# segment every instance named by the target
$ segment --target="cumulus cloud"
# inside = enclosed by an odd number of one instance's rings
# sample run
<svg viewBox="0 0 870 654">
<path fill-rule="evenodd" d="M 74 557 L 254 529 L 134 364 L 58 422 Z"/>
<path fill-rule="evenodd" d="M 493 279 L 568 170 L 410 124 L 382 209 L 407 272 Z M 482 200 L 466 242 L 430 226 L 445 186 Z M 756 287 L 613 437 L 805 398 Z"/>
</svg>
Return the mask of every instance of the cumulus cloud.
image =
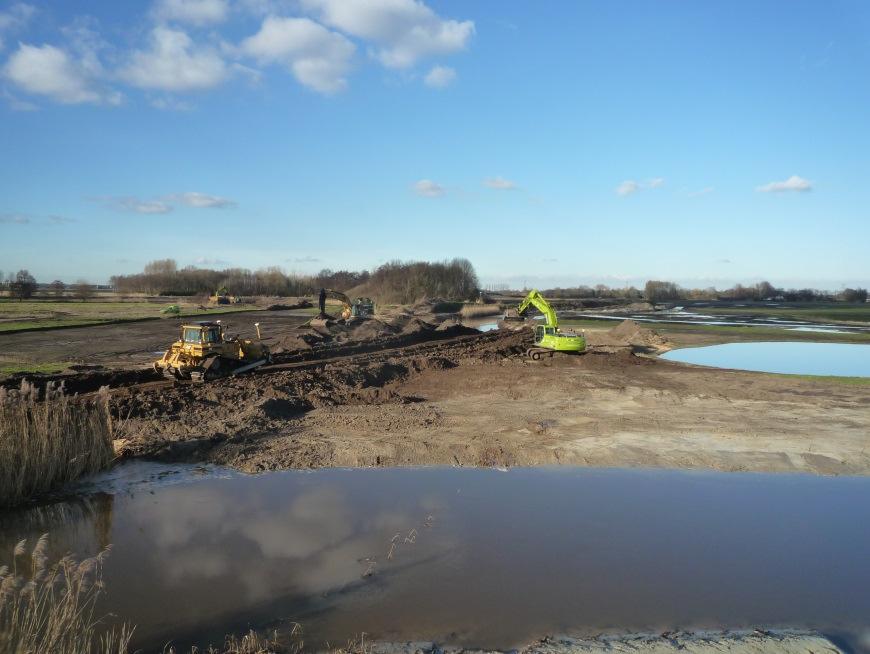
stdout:
<svg viewBox="0 0 870 654">
<path fill-rule="evenodd" d="M 456 78 L 456 72 L 453 68 L 444 66 L 436 65 L 428 72 L 424 78 L 425 84 L 433 88 L 445 88 L 451 84 Z"/>
<path fill-rule="evenodd" d="M 516 183 L 498 176 L 484 179 L 484 185 L 491 189 L 502 190 L 513 190 L 517 188 Z"/>
<path fill-rule="evenodd" d="M 419 59 L 429 56 L 450 54 L 466 48 L 475 31 L 474 21 L 460 21 L 442 18 L 420 0 L 300 0 L 304 8 L 315 13 L 325 24 L 357 37 L 379 43 L 372 53 L 383 65 L 392 68 L 407 68 L 413 66 Z"/>
<path fill-rule="evenodd" d="M 228 75 L 227 66 L 219 54 L 213 48 L 197 46 L 185 31 L 159 26 L 153 29 L 150 35 L 150 49 L 134 51 L 128 64 L 121 69 L 120 77 L 138 88 L 175 92 L 202 90 L 214 87 L 224 81 Z"/>
<path fill-rule="evenodd" d="M 227 198 L 195 192 L 184 192 L 186 193 L 173 194 L 166 196 L 166 200 L 179 203 L 194 208 L 228 208 L 235 207 L 237 203 Z"/>
<path fill-rule="evenodd" d="M 438 197 L 443 195 L 447 192 L 444 187 L 433 181 L 428 179 L 421 179 L 413 185 L 414 192 L 419 195 L 425 197 Z"/>
<path fill-rule="evenodd" d="M 98 70 L 98 62 L 90 57 L 83 59 L 76 59 L 64 50 L 49 44 L 39 46 L 21 43 L 18 48 L 10 57 L 3 69 L 3 75 L 19 88 L 28 93 L 45 96 L 63 104 L 99 103 L 118 104 L 121 100 L 121 95 L 115 92 L 106 92 L 99 88 L 95 79 Z"/>
<path fill-rule="evenodd" d="M 181 23 L 186 23 L 197 26 L 205 26 L 222 22 L 226 19 L 229 9 L 227 0 L 158 0 L 153 10 L 153 14 L 158 21 L 173 21 Z"/>
<path fill-rule="evenodd" d="M 771 193 L 784 192 L 807 192 L 812 190 L 812 183 L 808 180 L 796 175 L 794 175 L 783 181 L 775 181 L 755 188 L 759 192 Z"/>
<path fill-rule="evenodd" d="M 286 18 L 269 16 L 263 22 L 258 32 L 242 41 L 238 49 L 242 53 L 257 60 L 261 64 L 280 64 L 286 66 L 299 82 L 319 92 L 330 94 L 344 89 L 347 84 L 346 76 L 350 68 L 350 63 L 356 48 L 344 35 L 329 30 L 308 18 Z"/>
</svg>

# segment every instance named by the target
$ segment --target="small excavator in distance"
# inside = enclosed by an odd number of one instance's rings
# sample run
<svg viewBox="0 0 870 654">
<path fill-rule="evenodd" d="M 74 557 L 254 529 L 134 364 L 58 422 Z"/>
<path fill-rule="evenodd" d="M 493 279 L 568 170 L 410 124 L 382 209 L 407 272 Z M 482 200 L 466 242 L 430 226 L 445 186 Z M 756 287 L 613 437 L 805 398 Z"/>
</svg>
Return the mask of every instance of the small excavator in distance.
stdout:
<svg viewBox="0 0 870 654">
<path fill-rule="evenodd" d="M 189 379 L 199 382 L 207 381 L 220 377 L 240 374 L 270 362 L 271 356 L 268 347 L 261 341 L 259 323 L 255 323 L 257 334 L 257 341 L 227 336 L 220 321 L 189 323 L 181 326 L 180 340 L 173 343 L 163 356 L 153 364 L 154 369 L 170 379 Z"/>
<path fill-rule="evenodd" d="M 583 353 L 586 348 L 586 342 L 584 336 L 571 330 L 564 330 L 559 328 L 557 314 L 553 308 L 537 290 L 531 290 L 516 310 L 509 310 L 505 312 L 504 320 L 520 320 L 531 305 L 537 308 L 544 317 L 544 324 L 534 325 L 534 346 L 526 351 L 526 355 L 537 362 L 545 354 L 551 356 L 556 352 L 575 353 Z"/>
<path fill-rule="evenodd" d="M 323 289 L 324 297 L 336 299 L 342 303 L 342 310 L 340 314 L 340 318 L 347 321 L 353 318 L 367 318 L 372 316 L 375 311 L 375 306 L 373 301 L 369 298 L 357 298 L 354 302 L 343 292 L 332 289 Z M 322 313 L 312 320 L 310 324 L 314 326 L 325 325 L 329 318 L 328 314 Z"/>
</svg>

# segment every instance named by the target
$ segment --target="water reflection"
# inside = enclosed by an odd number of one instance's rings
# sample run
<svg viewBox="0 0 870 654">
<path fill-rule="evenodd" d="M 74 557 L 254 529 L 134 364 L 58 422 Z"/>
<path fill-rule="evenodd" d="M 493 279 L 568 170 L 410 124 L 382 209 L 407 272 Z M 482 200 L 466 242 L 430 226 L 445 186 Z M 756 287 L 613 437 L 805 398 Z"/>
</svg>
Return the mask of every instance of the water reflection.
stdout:
<svg viewBox="0 0 870 654">
<path fill-rule="evenodd" d="M 870 377 L 870 345 L 857 344 L 791 342 L 760 342 L 756 343 L 735 343 L 673 350 L 662 355 L 663 359 L 706 366 L 764 372 L 791 374 L 847 376 L 859 376 Z"/>
<path fill-rule="evenodd" d="M 519 469 L 506 472 L 436 468 L 272 473 L 152 487 L 146 492 L 121 493 L 7 514 L 1 523 L 5 542 L 47 530 L 83 555 L 94 553 L 108 537 L 115 545 L 105 570 L 108 593 L 104 607 L 138 624 L 136 646 L 159 651 L 170 638 L 182 645 L 220 641 L 226 632 L 303 623 L 308 643 L 340 643 L 363 631 L 373 637 L 402 641 L 419 639 L 506 649 L 543 634 L 561 632 L 773 625 L 817 628 L 855 634 L 868 627 L 870 571 L 870 480 L 779 475 L 734 475 L 622 470 Z"/>
</svg>

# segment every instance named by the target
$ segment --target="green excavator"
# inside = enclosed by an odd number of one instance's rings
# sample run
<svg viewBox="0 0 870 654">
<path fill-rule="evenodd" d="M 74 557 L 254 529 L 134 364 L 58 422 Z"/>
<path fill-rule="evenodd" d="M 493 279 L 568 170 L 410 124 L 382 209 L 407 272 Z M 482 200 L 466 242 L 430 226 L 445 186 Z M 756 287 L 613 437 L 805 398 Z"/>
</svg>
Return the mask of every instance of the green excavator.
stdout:
<svg viewBox="0 0 870 654">
<path fill-rule="evenodd" d="M 552 356 L 555 352 L 574 353 L 583 353 L 586 348 L 586 342 L 584 336 L 573 331 L 559 328 L 557 314 L 553 308 L 537 290 L 531 290 L 516 309 L 506 311 L 504 320 L 522 320 L 525 312 L 533 305 L 544 317 L 544 324 L 534 325 L 534 346 L 526 351 L 526 355 L 535 361 L 546 355 Z"/>
</svg>

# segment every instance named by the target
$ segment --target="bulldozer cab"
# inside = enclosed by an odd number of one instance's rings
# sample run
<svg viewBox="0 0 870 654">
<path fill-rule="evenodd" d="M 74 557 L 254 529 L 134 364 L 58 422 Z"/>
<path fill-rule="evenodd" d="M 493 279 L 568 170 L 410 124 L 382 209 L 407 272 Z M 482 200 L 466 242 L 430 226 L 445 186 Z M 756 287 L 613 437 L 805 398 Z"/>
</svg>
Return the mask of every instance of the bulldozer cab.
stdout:
<svg viewBox="0 0 870 654">
<path fill-rule="evenodd" d="M 220 325 L 212 323 L 202 323 L 197 325 L 186 325 L 182 327 L 182 341 L 187 344 L 216 344 L 222 341 Z"/>
</svg>

